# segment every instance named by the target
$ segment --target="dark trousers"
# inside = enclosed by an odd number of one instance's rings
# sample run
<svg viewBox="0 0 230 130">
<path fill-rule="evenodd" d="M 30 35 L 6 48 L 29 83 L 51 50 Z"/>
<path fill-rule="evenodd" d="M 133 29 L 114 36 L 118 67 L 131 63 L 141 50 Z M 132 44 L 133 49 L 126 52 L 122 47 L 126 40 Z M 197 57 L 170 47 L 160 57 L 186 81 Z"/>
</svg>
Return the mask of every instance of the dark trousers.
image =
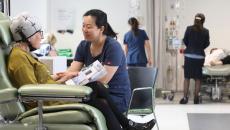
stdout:
<svg viewBox="0 0 230 130">
<path fill-rule="evenodd" d="M 113 101 L 109 95 L 108 89 L 102 84 L 99 82 L 91 82 L 93 83 L 89 83 L 85 86 L 89 86 L 93 91 L 91 95 L 91 100 L 85 103 L 92 106 L 93 106 L 102 112 L 106 120 L 106 123 L 109 130 L 122 130 L 121 125 L 123 128 L 127 128 L 128 126 L 128 122 L 129 122 L 127 118 L 120 112 L 119 111 Z"/>
</svg>

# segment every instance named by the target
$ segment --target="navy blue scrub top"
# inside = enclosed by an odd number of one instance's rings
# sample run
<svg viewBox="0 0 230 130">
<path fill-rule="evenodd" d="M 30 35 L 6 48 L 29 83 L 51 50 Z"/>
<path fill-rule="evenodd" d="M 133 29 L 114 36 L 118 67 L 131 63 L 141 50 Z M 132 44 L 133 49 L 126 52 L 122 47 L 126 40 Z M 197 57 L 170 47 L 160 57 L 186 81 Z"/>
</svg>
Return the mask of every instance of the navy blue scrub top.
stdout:
<svg viewBox="0 0 230 130">
<path fill-rule="evenodd" d="M 135 36 L 133 32 L 131 31 L 127 32 L 124 37 L 124 44 L 127 44 L 128 48 L 127 59 L 127 64 L 145 64 L 147 63 L 147 59 L 145 51 L 145 46 L 144 48 L 145 42 L 145 40 L 149 40 L 149 39 L 145 31 L 141 29 L 138 29 L 138 36 Z"/>
<path fill-rule="evenodd" d="M 126 66 L 126 61 L 125 56 L 120 44 L 114 39 L 111 37 L 107 36 L 102 52 L 102 53 L 95 57 L 92 56 L 90 51 L 90 47 L 91 43 L 87 41 L 83 40 L 79 45 L 76 52 L 74 60 L 80 62 L 84 63 L 87 66 L 93 63 L 94 61 L 99 60 L 103 65 L 114 66 L 118 66 L 118 68 L 111 80 L 110 80 L 108 84 L 110 90 L 115 88 L 117 87 L 121 87 L 121 89 L 130 91 L 130 84 L 128 76 L 128 74 Z"/>
</svg>

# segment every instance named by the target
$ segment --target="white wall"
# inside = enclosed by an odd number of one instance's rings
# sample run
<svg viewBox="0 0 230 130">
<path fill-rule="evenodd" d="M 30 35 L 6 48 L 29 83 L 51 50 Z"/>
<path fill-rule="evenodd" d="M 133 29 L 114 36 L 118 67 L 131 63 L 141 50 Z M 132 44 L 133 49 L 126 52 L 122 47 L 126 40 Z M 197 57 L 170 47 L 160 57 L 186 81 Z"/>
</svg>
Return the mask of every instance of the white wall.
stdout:
<svg viewBox="0 0 230 130">
<path fill-rule="evenodd" d="M 17 15 L 22 12 L 29 12 L 30 14 L 35 16 L 38 17 L 40 23 L 42 24 L 44 32 L 45 31 L 47 31 L 47 0 L 10 0 L 11 15 L 13 17 Z"/>
<path fill-rule="evenodd" d="M 85 12 L 91 9 L 100 9 L 106 12 L 108 17 L 108 21 L 114 30 L 114 31 L 118 33 L 118 39 L 121 43 L 122 41 L 124 33 L 129 29 L 129 28 L 127 24 L 127 19 L 128 21 L 129 14 L 128 10 L 129 4 L 128 0 L 118 0 L 114 1 L 110 0 L 96 0 L 98 1 L 92 0 L 49 0 L 48 6 L 49 8 L 48 13 L 49 17 L 48 21 L 49 27 L 49 31 L 53 32 L 57 32 L 56 31 L 55 23 L 59 22 L 54 20 L 58 19 L 57 18 L 57 10 L 62 9 L 69 9 L 75 12 L 75 17 L 74 34 L 72 35 L 67 33 L 63 35 L 64 34 L 55 34 L 59 37 L 58 38 L 57 48 L 70 48 L 74 51 L 75 51 L 77 46 L 82 39 L 83 41 L 83 37 L 81 29 L 82 25 L 82 17 Z"/>
</svg>

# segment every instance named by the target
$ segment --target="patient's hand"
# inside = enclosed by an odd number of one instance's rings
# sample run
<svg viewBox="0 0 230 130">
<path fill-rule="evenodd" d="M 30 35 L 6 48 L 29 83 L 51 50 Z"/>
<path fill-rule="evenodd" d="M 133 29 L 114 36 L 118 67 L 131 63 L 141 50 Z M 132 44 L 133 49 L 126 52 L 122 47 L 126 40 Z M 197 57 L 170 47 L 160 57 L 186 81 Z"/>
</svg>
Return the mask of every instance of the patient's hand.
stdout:
<svg viewBox="0 0 230 130">
<path fill-rule="evenodd" d="M 60 77 L 56 74 L 52 75 L 51 76 L 54 81 L 57 81 L 59 78 Z"/>
<path fill-rule="evenodd" d="M 210 65 L 213 66 L 215 66 L 215 62 L 214 61 L 210 61 Z"/>
<path fill-rule="evenodd" d="M 66 83 L 64 82 L 78 75 L 78 72 L 74 72 L 66 71 L 67 72 L 62 72 L 55 74 L 57 75 L 56 82 L 61 83 Z"/>
<path fill-rule="evenodd" d="M 213 66 L 218 65 L 222 65 L 223 64 L 222 61 L 216 60 L 212 60 L 211 62 L 210 60 L 210 65 Z"/>
</svg>

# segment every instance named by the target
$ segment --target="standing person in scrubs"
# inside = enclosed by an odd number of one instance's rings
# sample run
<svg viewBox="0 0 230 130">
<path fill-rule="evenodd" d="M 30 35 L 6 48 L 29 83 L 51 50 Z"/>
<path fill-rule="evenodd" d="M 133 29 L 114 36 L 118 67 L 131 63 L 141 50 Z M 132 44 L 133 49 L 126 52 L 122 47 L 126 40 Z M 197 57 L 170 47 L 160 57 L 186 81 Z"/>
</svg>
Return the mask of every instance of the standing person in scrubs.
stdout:
<svg viewBox="0 0 230 130">
<path fill-rule="evenodd" d="M 148 37 L 145 31 L 146 30 L 139 29 L 139 23 L 137 19 L 133 17 L 131 17 L 128 21 L 129 26 L 130 24 L 131 30 L 126 33 L 124 37 L 125 52 L 127 60 L 127 65 L 130 66 L 135 66 L 146 67 L 148 63 L 149 66 L 153 65 L 152 64 L 152 52 Z"/>
</svg>

